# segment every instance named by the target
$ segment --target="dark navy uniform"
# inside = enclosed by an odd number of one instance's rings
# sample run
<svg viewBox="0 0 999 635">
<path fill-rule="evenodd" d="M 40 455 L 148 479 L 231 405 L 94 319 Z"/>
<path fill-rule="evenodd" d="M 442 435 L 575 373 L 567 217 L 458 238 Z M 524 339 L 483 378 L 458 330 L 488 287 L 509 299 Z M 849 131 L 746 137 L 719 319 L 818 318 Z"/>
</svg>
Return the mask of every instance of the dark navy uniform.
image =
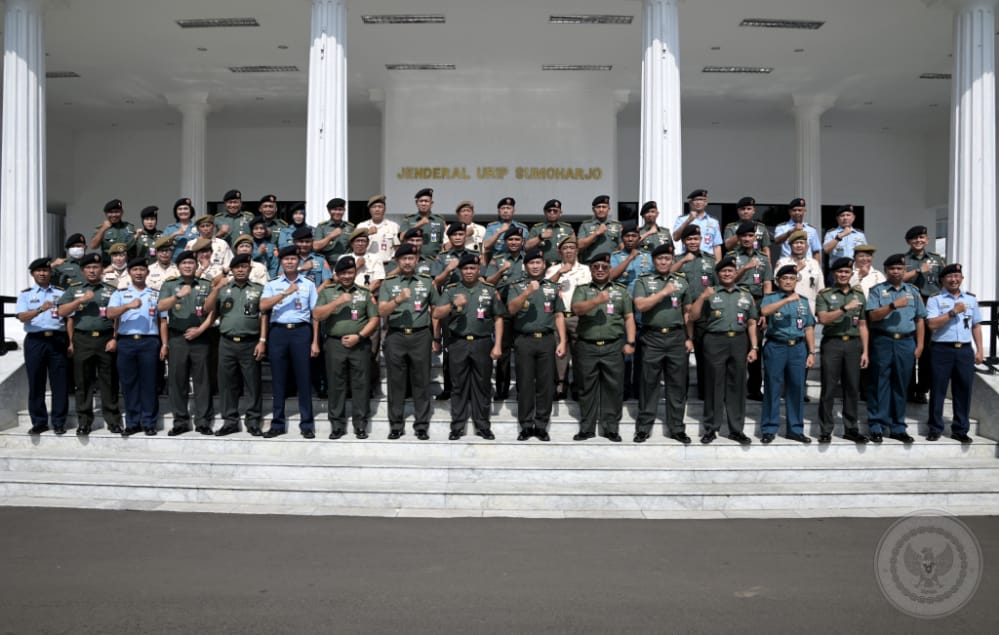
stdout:
<svg viewBox="0 0 999 635">
<path fill-rule="evenodd" d="M 281 300 L 271 310 L 269 347 L 268 352 L 272 373 L 273 415 L 268 436 L 275 436 L 286 431 L 285 403 L 289 370 L 292 374 L 297 385 L 300 416 L 300 431 L 308 437 L 314 435 L 314 418 L 312 406 L 310 368 L 311 362 L 312 326 L 311 313 L 315 306 L 318 298 L 316 286 L 307 278 L 299 274 L 293 282 L 283 274 L 267 283 L 262 294 L 262 299 L 281 295 Z M 285 294 L 293 284 L 298 287 L 293 293 Z"/>
<path fill-rule="evenodd" d="M 945 325 L 933 331 L 931 345 L 934 350 L 929 412 L 929 423 L 930 433 L 942 434 L 944 428 L 943 405 L 949 384 L 951 389 L 953 416 L 951 424 L 951 433 L 957 435 L 967 435 L 970 428 L 969 416 L 974 375 L 975 354 L 973 345 L 975 329 L 983 322 L 977 299 L 973 294 L 959 290 L 957 296 L 945 290 L 930 298 L 927 304 L 927 319 L 946 315 L 950 318 Z M 953 310 L 958 301 L 965 305 L 965 310 L 959 314 Z"/>
<path fill-rule="evenodd" d="M 68 340 L 64 321 L 58 317 L 57 304 L 64 291 L 50 284 L 46 289 L 36 284 L 19 293 L 16 305 L 16 314 L 28 313 L 29 321 L 24 322 L 25 333 L 24 352 L 25 368 L 28 378 L 28 408 L 33 428 L 39 430 L 49 428 L 49 414 L 46 404 L 46 380 L 51 388 L 52 396 L 51 424 L 54 430 L 61 434 L 65 429 L 68 408 L 67 355 Z"/>
<path fill-rule="evenodd" d="M 140 290 L 130 284 L 127 288 L 114 292 L 109 303 L 108 307 L 123 307 L 137 300 L 141 305 L 126 311 L 118 317 L 118 339 L 117 364 L 124 398 L 126 433 L 134 432 L 141 428 L 149 434 L 154 434 L 158 423 L 159 407 L 157 392 L 157 365 L 161 345 L 157 307 L 158 293 L 148 286 Z"/>
<path fill-rule="evenodd" d="M 814 355 L 814 351 L 810 350 L 808 341 L 815 323 L 807 298 L 799 297 L 795 301 L 785 304 L 767 318 L 766 341 L 763 350 L 765 377 L 765 387 L 761 425 L 761 433 L 775 435 L 779 429 L 781 410 L 780 405 L 782 390 L 786 389 L 785 403 L 787 435 L 804 435 L 803 405 L 807 358 Z M 781 291 L 765 295 L 760 307 L 781 302 L 791 294 Z"/>
</svg>

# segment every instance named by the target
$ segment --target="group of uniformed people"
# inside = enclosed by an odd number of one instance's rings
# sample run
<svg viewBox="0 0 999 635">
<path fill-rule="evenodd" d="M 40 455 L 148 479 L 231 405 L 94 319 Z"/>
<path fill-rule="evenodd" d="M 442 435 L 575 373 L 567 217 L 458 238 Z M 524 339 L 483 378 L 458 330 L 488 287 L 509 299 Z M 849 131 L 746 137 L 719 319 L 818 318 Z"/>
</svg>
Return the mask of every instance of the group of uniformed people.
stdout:
<svg viewBox="0 0 999 635">
<path fill-rule="evenodd" d="M 445 387 L 437 399 L 450 399 L 450 440 L 462 438 L 471 419 L 475 434 L 491 440 L 490 399 L 507 400 L 515 373 L 520 440 L 547 440 L 553 402 L 572 394 L 582 407 L 577 442 L 599 435 L 619 443 L 624 397 L 639 399 L 634 442 L 650 439 L 664 386 L 667 436 L 688 445 L 684 422 L 689 354 L 697 355 L 698 389 L 704 400 L 703 444 L 712 443 L 726 423 L 730 440 L 751 444 L 743 429 L 746 398 L 763 400 L 761 441 L 770 444 L 780 429 L 782 397 L 786 405 L 786 438 L 807 444 L 803 416 L 805 374 L 816 362 L 815 324 L 822 324 L 821 444 L 832 441 L 834 396 L 842 395 L 845 440 L 880 443 L 885 435 L 909 444 L 904 412 L 914 363 L 934 354 L 930 389 L 930 441 L 943 434 L 942 403 L 949 383 L 953 392 L 952 436 L 966 444 L 973 365 L 982 361 L 981 317 L 975 297 L 961 290 L 962 268 L 926 251 L 926 227 L 914 227 L 905 235 L 911 250 L 885 259 L 883 275 L 870 265 L 874 249 L 853 226 L 853 206 L 840 208 L 837 225 L 820 244 L 817 230 L 804 222 L 805 200 L 793 199 L 789 221 L 770 233 L 755 217 L 755 200 L 739 200 L 739 220 L 724 229 L 706 213 L 708 191 L 696 190 L 689 195 L 690 212 L 676 219 L 672 231 L 658 227 L 655 201 L 641 207 L 642 225 L 609 219 L 610 197 L 598 196 L 592 202 L 593 216 L 574 231 L 556 198 L 543 204 L 544 220 L 529 228 L 516 220 L 514 198 L 500 199 L 495 220 L 484 227 L 474 222 L 474 204 L 463 200 L 450 223 L 433 212 L 433 190 L 425 188 L 415 194 L 416 211 L 396 223 L 385 218 L 385 196 L 368 200 L 371 219 L 356 227 L 344 219 L 346 201 L 335 197 L 326 205 L 331 219 L 311 228 L 301 207 L 292 210 L 292 224 L 277 218 L 277 197 L 262 197 L 257 215 L 243 211 L 240 191 L 226 192 L 224 212 L 195 219 L 190 198 L 174 204 L 175 223 L 159 232 L 156 207 L 143 209 L 141 230 L 124 221 L 120 199 L 105 205 L 106 219 L 89 242 L 79 233 L 66 239 L 66 258 L 35 260 L 29 267 L 35 283 L 18 297 L 17 314 L 28 332 L 25 345 L 32 433 L 46 431 L 50 422 L 44 399 L 46 376 L 52 391 L 51 428 L 64 434 L 68 388 L 67 359 L 72 361 L 79 435 L 89 435 L 93 422 L 92 384 L 98 382 L 105 425 L 111 432 L 157 434 L 159 388 L 168 388 L 174 436 L 191 430 L 223 437 L 241 429 L 270 438 L 286 433 L 285 399 L 297 389 L 302 437 L 315 438 L 312 387 L 328 399 L 331 440 L 346 435 L 348 398 L 355 437 L 367 438 L 371 397 L 379 394 L 379 351 L 384 355 L 391 440 L 405 435 L 405 399 L 412 397 L 416 438 L 429 439 L 431 355 L 444 351 Z M 262 430 L 261 361 L 271 362 L 273 413 L 268 431 Z M 858 396 L 866 391 L 870 437 L 859 432 Z M 823 251 L 831 256 L 829 288 L 817 260 Z M 213 431 L 213 395 L 217 390 L 223 426 Z M 774 272 L 769 249 L 776 244 L 783 250 Z M 189 386 L 194 386 L 193 412 L 189 410 Z"/>
</svg>

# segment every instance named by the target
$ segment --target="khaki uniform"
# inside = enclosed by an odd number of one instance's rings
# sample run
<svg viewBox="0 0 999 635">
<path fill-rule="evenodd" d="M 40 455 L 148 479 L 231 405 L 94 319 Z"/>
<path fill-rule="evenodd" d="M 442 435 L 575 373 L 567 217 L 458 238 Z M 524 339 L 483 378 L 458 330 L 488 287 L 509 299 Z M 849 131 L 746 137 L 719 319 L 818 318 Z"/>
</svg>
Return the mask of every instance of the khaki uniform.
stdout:
<svg viewBox="0 0 999 635">
<path fill-rule="evenodd" d="M 550 280 L 542 279 L 537 290 L 530 294 L 517 314 L 510 316 L 516 360 L 515 368 L 517 381 L 518 419 L 521 430 L 547 430 L 550 420 L 553 400 L 556 341 L 556 313 L 564 313 L 566 309 L 559 294 L 557 285 Z M 507 301 L 522 294 L 532 280 L 526 277 L 510 284 L 507 295 Z"/>
<path fill-rule="evenodd" d="M 358 334 L 373 319 L 378 319 L 378 311 L 376 302 L 368 289 L 356 284 L 346 287 L 337 283 L 324 288 L 319 295 L 316 306 L 328 304 L 346 293 L 351 295 L 351 301 L 343 305 L 325 321 L 326 342 L 324 348 L 326 370 L 330 387 L 328 401 L 329 419 L 333 433 L 345 432 L 346 426 L 346 394 L 348 385 L 352 394 L 351 410 L 354 433 L 367 432 L 370 416 L 371 340 L 363 337 L 358 344 L 352 347 L 345 346 L 342 341 L 343 336 Z"/>
<path fill-rule="evenodd" d="M 735 285 L 732 289 L 717 287 L 713 295 L 703 301 L 702 314 L 705 318 L 704 355 L 706 361 L 704 394 L 705 433 L 719 432 L 724 416 L 730 433 L 742 433 L 745 415 L 747 357 L 750 343 L 747 332 L 750 320 L 758 320 L 759 314 L 757 303 L 750 291 Z"/>
<path fill-rule="evenodd" d="M 225 425 L 239 425 L 240 420 L 239 401 L 240 384 L 246 397 L 245 422 L 248 431 L 260 429 L 262 417 L 261 363 L 254 358 L 254 350 L 260 338 L 261 328 L 261 315 L 259 304 L 263 289 L 263 285 L 250 281 L 242 285 L 232 280 L 219 291 L 216 308 L 219 318 L 219 332 L 218 373 L 220 412 Z"/>
</svg>

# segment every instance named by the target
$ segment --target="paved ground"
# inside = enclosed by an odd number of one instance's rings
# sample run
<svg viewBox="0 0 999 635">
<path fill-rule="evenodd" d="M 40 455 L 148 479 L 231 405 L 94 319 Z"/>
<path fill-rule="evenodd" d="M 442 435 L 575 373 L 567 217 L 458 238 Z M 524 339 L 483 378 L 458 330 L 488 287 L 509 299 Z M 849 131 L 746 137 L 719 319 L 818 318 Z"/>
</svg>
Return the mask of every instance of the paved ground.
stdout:
<svg viewBox="0 0 999 635">
<path fill-rule="evenodd" d="M 461 519 L 455 520 L 278 517 L 0 508 L 0 633 L 260 633 L 293 632 L 367 633 L 654 632 L 689 633 L 764 632 L 999 633 L 999 518 L 964 518 L 979 540 L 985 559 L 985 575 L 975 597 L 961 612 L 940 620 L 919 620 L 900 613 L 883 599 L 874 576 L 874 551 L 892 519 L 666 521 Z"/>
</svg>

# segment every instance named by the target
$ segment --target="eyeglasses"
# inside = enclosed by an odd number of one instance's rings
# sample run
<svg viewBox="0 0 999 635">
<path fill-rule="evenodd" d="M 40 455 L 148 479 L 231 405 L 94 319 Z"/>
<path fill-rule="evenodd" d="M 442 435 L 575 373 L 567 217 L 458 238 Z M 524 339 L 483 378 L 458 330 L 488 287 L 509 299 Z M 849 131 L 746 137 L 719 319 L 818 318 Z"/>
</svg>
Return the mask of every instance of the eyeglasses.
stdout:
<svg viewBox="0 0 999 635">
<path fill-rule="evenodd" d="M 599 270 L 608 269 L 610 268 L 609 264 L 603 263 L 594 263 L 590 265 L 592 269 Z"/>
</svg>

